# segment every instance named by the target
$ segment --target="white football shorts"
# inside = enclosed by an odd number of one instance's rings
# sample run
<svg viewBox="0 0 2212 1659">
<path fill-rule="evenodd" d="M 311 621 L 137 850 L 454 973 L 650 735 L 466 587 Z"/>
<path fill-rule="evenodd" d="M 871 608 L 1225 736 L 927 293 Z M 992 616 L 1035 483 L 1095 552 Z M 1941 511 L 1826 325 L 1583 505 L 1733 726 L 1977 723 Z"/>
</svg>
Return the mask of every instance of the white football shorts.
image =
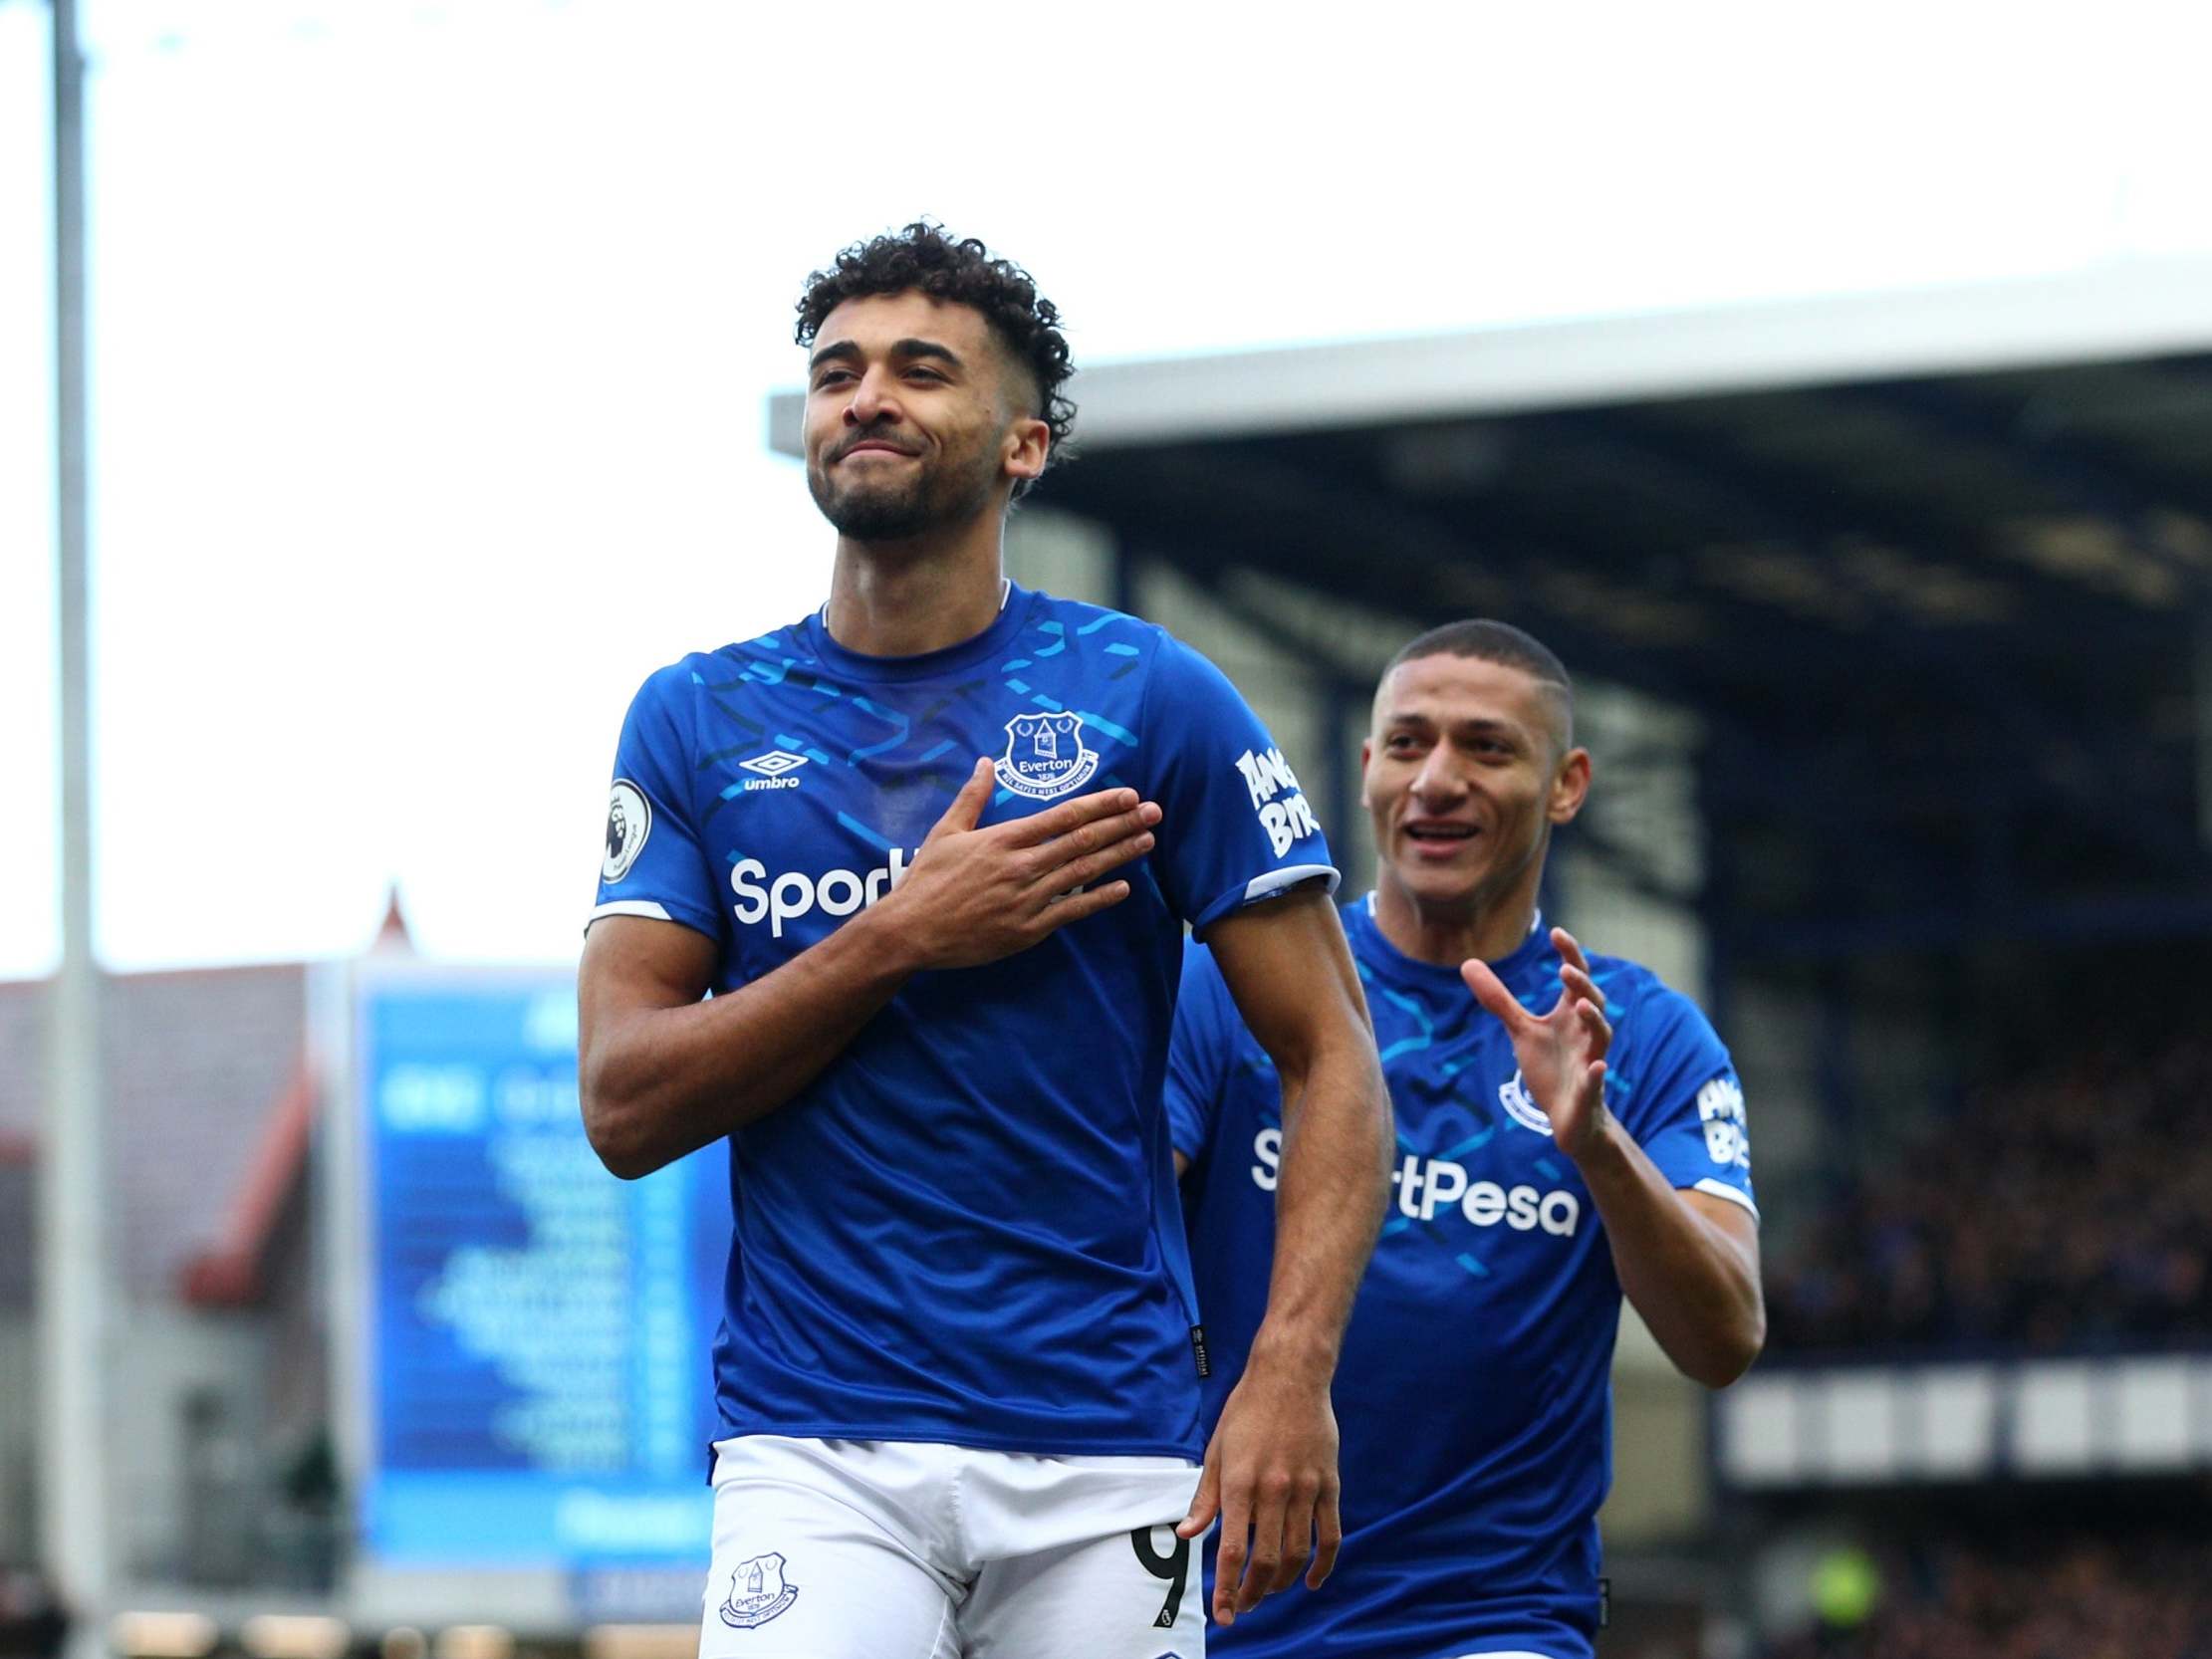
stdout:
<svg viewBox="0 0 2212 1659">
<path fill-rule="evenodd" d="M 703 1612 L 700 1659 L 1203 1659 L 1205 1611 L 1198 1551 L 1172 1530 L 1187 1512 L 1201 1471 L 1174 1457 L 1029 1456 L 926 1443 L 807 1439 L 759 1435 L 724 1440 L 715 1447 L 713 1553 Z"/>
</svg>

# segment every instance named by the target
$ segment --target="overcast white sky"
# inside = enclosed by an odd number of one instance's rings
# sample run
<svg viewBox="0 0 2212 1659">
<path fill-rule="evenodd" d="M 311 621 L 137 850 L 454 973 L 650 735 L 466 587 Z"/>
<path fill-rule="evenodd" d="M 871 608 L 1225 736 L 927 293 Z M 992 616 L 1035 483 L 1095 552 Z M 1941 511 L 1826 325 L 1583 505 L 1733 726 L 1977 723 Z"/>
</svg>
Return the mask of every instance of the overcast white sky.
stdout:
<svg viewBox="0 0 2212 1659">
<path fill-rule="evenodd" d="M 829 542 L 795 469 L 764 454 L 762 400 L 797 376 L 788 319 L 800 278 L 843 243 L 926 211 L 1028 263 L 1070 318 L 1078 361 L 2018 275 L 2212 245 L 2201 202 L 2200 75 L 2212 30 L 2179 7 L 1614 5 L 1333 8 L 1326 24 L 1277 6 L 743 7 L 650 0 L 84 0 L 91 100 L 99 947 L 120 968 L 348 953 L 366 940 L 395 879 L 425 951 L 495 961 L 569 958 L 592 891 L 611 749 L 629 691 L 659 662 L 790 619 L 822 597 Z M 45 6 L 0 0 L 0 772 L 20 782 L 0 831 L 0 978 L 44 971 L 57 945 Z"/>
</svg>

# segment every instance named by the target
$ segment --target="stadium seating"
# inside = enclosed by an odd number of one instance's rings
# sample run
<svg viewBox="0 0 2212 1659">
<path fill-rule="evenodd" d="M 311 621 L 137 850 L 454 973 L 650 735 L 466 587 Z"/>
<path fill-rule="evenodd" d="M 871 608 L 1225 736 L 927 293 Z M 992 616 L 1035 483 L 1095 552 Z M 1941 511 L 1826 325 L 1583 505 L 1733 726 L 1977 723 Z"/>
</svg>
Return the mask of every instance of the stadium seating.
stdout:
<svg viewBox="0 0 2212 1659">
<path fill-rule="evenodd" d="M 1960 1112 L 1927 1142 L 1887 1158 L 1883 1173 L 1843 1188 L 1793 1249 L 1777 1252 L 1769 1271 L 1771 1352 L 1911 1349 L 2112 1350 L 2212 1338 L 2212 1303 L 2205 1219 L 2212 1211 L 2212 1039 L 2191 1033 L 2150 1046 L 2113 1039 L 2077 1047 L 2067 1059 L 1973 1091 Z"/>
</svg>

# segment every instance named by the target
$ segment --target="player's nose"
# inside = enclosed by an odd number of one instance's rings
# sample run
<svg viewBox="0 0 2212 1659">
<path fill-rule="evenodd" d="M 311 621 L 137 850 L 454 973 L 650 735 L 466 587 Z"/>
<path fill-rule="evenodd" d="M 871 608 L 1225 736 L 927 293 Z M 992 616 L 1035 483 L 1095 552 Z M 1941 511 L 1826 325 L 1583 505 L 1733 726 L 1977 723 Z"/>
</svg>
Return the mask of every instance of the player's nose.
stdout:
<svg viewBox="0 0 2212 1659">
<path fill-rule="evenodd" d="M 1426 806 L 1455 801 L 1465 793 L 1465 782 L 1444 750 L 1444 746 L 1440 745 L 1430 751 L 1412 780 L 1409 789 L 1415 800 Z"/>
<path fill-rule="evenodd" d="M 879 369 L 871 367 L 858 378 L 845 411 L 844 419 L 848 425 L 865 425 L 898 418 L 898 409 L 888 379 Z"/>
</svg>

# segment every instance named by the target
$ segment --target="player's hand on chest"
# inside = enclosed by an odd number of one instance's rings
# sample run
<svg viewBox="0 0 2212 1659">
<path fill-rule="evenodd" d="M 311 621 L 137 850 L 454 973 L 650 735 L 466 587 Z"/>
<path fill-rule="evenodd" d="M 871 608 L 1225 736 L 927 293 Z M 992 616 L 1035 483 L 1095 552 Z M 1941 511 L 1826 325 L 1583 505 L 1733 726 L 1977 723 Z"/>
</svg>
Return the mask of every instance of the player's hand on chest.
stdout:
<svg viewBox="0 0 2212 1659">
<path fill-rule="evenodd" d="M 1000 790 L 1002 767 L 979 758 L 910 850 L 876 826 L 888 821 L 910 826 L 918 782 L 902 770 L 850 780 L 842 791 L 819 789 L 814 800 L 764 804 L 783 816 L 753 830 L 733 825 L 729 857 L 740 946 L 772 958 L 805 948 L 856 912 L 879 903 L 896 909 L 896 926 L 885 935 L 898 967 L 910 972 L 979 966 L 1011 956 L 1130 896 L 1130 881 L 1116 872 L 1150 851 L 1160 809 L 1125 787 L 1097 790 L 1060 800 Z M 870 858 L 866 866 L 831 861 L 858 846 Z M 742 850 L 749 841 L 769 856 Z"/>
</svg>

